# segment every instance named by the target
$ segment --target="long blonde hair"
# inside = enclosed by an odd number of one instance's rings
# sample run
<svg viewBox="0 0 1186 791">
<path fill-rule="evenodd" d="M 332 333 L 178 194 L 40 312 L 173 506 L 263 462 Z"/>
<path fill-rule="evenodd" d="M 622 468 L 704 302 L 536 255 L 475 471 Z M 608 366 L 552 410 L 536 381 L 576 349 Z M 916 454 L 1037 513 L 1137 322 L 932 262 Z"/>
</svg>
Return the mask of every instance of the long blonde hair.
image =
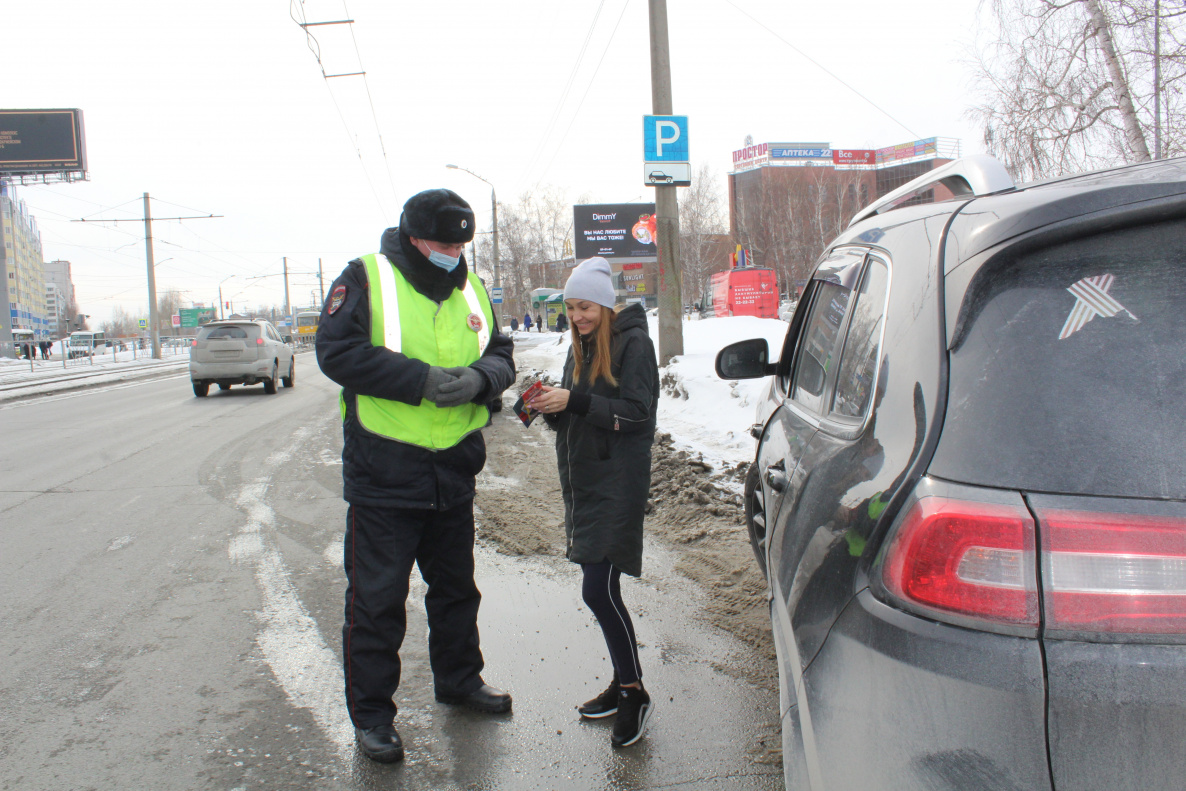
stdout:
<svg viewBox="0 0 1186 791">
<path fill-rule="evenodd" d="M 617 382 L 612 373 L 612 343 L 613 325 L 618 309 L 601 306 L 601 319 L 594 333 L 595 348 L 590 367 L 590 383 L 594 382 L 599 378 L 603 378 L 612 386 L 617 386 Z M 572 336 L 572 346 L 574 354 L 573 385 L 582 381 L 582 371 L 584 364 L 584 342 L 575 325 L 571 328 Z"/>
</svg>

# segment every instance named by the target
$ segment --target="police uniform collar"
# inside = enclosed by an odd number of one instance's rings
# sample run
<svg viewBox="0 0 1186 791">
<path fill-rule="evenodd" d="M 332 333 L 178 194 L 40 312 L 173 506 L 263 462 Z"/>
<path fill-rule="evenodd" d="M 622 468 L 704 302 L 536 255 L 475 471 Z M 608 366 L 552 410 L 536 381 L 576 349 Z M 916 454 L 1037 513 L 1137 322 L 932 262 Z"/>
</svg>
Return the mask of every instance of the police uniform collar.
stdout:
<svg viewBox="0 0 1186 791">
<path fill-rule="evenodd" d="M 410 238 L 397 228 L 389 228 L 383 234 L 380 251 L 396 266 L 416 291 L 437 302 L 447 300 L 454 290 L 464 289 L 466 283 L 468 264 L 463 254 L 458 266 L 451 271 L 446 272 L 430 262 L 411 242 Z"/>
</svg>

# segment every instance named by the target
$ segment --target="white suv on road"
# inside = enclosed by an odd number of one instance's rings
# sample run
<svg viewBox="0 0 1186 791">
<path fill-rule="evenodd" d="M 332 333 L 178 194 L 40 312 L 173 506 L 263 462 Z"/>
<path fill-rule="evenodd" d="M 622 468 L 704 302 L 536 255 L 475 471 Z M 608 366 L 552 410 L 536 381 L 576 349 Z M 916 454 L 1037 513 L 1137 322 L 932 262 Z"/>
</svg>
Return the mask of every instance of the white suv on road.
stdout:
<svg viewBox="0 0 1186 791">
<path fill-rule="evenodd" d="M 266 320 L 236 320 L 211 322 L 203 326 L 191 345 L 189 370 L 195 396 L 206 397 L 210 384 L 217 384 L 223 391 L 235 384 L 249 385 L 263 382 L 266 394 L 277 393 L 277 382 L 282 381 L 285 387 L 293 388 L 295 381 L 295 363 L 293 349 L 282 340 L 274 326 Z"/>
</svg>

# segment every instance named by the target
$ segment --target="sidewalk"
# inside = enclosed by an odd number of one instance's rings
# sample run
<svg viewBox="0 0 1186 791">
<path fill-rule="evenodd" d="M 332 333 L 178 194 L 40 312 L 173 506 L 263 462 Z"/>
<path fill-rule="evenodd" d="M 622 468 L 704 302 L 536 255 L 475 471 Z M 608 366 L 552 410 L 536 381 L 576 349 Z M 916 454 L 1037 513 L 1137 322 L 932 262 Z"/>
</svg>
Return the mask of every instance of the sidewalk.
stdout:
<svg viewBox="0 0 1186 791">
<path fill-rule="evenodd" d="M 187 372 L 188 365 L 188 349 L 176 354 L 166 353 L 162 360 L 151 359 L 150 352 L 137 351 L 134 359 L 131 351 L 95 356 L 92 361 L 85 359 L 68 360 L 64 367 L 61 354 L 49 360 L 34 360 L 31 366 L 29 360 L 0 358 L 0 401 L 21 397 L 40 395 L 134 379 L 156 377 Z"/>
<path fill-rule="evenodd" d="M 57 355 L 48 360 L 34 360 L 31 368 L 29 360 L 0 358 L 0 401 L 23 397 L 43 395 L 117 382 L 188 374 L 189 347 L 163 348 L 163 360 L 152 359 L 148 351 L 121 351 L 116 354 L 101 354 L 89 359 L 68 360 L 64 367 L 61 355 Z M 297 356 L 312 351 L 312 347 L 297 347 Z"/>
</svg>

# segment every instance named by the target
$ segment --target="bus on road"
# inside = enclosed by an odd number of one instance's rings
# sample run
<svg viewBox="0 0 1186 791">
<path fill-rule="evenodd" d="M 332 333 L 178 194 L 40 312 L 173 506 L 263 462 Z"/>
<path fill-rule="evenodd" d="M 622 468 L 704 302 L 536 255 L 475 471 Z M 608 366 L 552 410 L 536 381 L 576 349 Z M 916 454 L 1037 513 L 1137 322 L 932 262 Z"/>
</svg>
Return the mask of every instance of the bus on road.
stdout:
<svg viewBox="0 0 1186 791">
<path fill-rule="evenodd" d="M 296 316 L 296 335 L 294 339 L 299 345 L 313 344 L 315 338 L 320 312 L 318 311 L 307 310 L 298 312 Z"/>
</svg>

